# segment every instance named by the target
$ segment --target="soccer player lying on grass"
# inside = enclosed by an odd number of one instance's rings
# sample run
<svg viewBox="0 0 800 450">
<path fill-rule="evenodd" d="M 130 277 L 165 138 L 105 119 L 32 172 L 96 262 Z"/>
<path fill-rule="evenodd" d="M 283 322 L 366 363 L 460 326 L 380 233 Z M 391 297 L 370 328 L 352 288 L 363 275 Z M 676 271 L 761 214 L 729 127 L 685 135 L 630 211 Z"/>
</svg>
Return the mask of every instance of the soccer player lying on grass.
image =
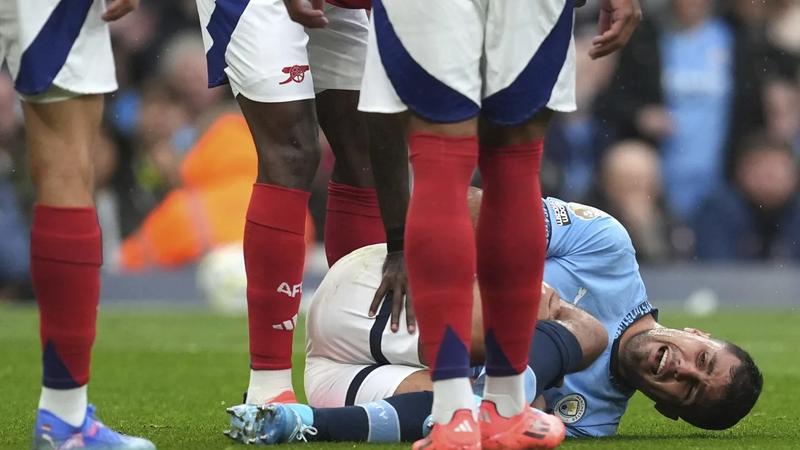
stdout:
<svg viewBox="0 0 800 450">
<path fill-rule="evenodd" d="M 682 330 L 665 328 L 657 323 L 657 310 L 649 303 L 629 236 L 622 225 L 612 217 L 592 207 L 550 198 L 544 200 L 548 248 L 544 279 L 566 302 L 549 302 L 539 311 L 542 317 L 555 318 L 576 306 L 601 322 L 608 337 L 601 337 L 602 354 L 588 367 L 572 374 L 591 346 L 580 341 L 585 329 L 576 330 L 561 322 L 542 321 L 547 330 L 538 326 L 532 348 L 537 391 L 536 405 L 558 416 L 566 425 L 568 436 L 596 437 L 614 435 L 631 396 L 637 389 L 654 401 L 657 410 L 671 419 L 682 419 L 703 429 L 724 429 L 734 425 L 749 412 L 760 394 L 763 379 L 750 356 L 735 344 L 710 338 L 708 334 L 689 328 Z M 412 441 L 426 432 L 431 403 L 430 384 L 415 335 L 391 331 L 389 316 L 393 305 L 386 301 L 375 319 L 366 314 L 381 278 L 382 246 L 363 247 L 344 258 L 330 270 L 315 296 L 307 318 L 307 352 L 305 384 L 309 405 L 269 405 L 231 411 L 233 433 L 254 443 L 278 443 L 297 439 L 369 441 L 373 442 Z M 480 191 L 473 190 L 470 199 L 473 212 L 480 203 Z M 473 344 L 474 356 L 480 356 L 479 335 Z M 390 321 L 403 320 L 406 310 Z"/>
</svg>

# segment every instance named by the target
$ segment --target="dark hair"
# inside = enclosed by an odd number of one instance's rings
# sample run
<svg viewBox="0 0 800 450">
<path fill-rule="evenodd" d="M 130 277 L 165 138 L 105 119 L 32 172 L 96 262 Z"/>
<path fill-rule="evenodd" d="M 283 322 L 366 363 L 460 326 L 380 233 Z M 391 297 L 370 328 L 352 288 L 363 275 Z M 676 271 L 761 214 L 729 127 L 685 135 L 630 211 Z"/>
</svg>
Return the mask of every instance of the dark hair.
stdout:
<svg viewBox="0 0 800 450">
<path fill-rule="evenodd" d="M 746 157 L 761 151 L 779 151 L 789 156 L 794 162 L 795 156 L 791 144 L 782 140 L 770 137 L 763 132 L 756 132 L 745 137 L 740 144 L 735 150 L 735 160 L 737 165 L 743 161 Z"/>
<path fill-rule="evenodd" d="M 763 384 L 763 377 L 750 355 L 740 347 L 730 342 L 726 342 L 726 348 L 741 361 L 741 364 L 732 371 L 732 379 L 720 400 L 708 405 L 693 405 L 689 412 L 681 413 L 681 418 L 687 422 L 702 429 L 713 430 L 722 430 L 732 427 L 748 414 L 755 404 L 761 392 Z"/>
</svg>

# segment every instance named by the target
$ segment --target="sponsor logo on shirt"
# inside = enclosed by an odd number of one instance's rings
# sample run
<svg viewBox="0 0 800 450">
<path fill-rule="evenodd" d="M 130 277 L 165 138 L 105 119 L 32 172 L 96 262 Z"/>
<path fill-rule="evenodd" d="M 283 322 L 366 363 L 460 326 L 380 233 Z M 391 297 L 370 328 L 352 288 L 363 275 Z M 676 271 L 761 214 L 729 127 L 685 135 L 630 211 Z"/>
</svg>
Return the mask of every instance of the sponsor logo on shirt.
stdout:
<svg viewBox="0 0 800 450">
<path fill-rule="evenodd" d="M 562 226 L 566 226 L 571 224 L 571 220 L 566 205 L 561 203 L 551 202 L 550 201 L 550 205 L 553 210 L 554 214 L 553 219 L 557 225 Z"/>
<path fill-rule="evenodd" d="M 559 417 L 564 424 L 572 424 L 577 422 L 582 418 L 586 411 L 586 399 L 580 394 L 574 393 L 561 398 L 555 405 L 552 412 Z"/>
<path fill-rule="evenodd" d="M 288 75 L 287 79 L 277 84 L 282 85 L 292 82 L 301 83 L 304 81 L 305 73 L 310 69 L 310 65 L 293 65 L 282 68 L 282 72 Z"/>
<path fill-rule="evenodd" d="M 545 219 L 545 223 L 546 241 L 549 248 L 552 232 L 552 226 L 551 221 L 550 214 L 545 202 L 543 200 L 543 207 Z"/>
<path fill-rule="evenodd" d="M 573 213 L 579 218 L 585 220 L 592 220 L 601 217 L 608 216 L 608 214 L 603 211 L 593 207 L 577 203 L 572 202 L 568 204 Z"/>
</svg>

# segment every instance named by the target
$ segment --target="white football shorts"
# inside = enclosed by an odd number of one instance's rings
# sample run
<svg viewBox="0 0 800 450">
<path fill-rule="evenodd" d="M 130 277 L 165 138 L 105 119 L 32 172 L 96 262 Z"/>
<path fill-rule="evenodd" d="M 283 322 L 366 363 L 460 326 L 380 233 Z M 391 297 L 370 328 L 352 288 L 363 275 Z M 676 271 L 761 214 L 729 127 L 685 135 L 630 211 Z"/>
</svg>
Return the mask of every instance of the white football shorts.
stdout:
<svg viewBox="0 0 800 450">
<path fill-rule="evenodd" d="M 310 405 L 317 407 L 336 407 L 382 399 L 392 395 L 401 382 L 414 373 L 425 368 L 418 358 L 418 334 L 410 335 L 403 325 L 396 334 L 389 329 L 390 302 L 383 303 L 376 317 L 368 317 L 369 306 L 382 278 L 382 266 L 386 256 L 386 244 L 376 244 L 359 249 L 342 258 L 331 268 L 312 299 L 306 320 L 307 343 L 305 375 L 305 390 Z M 399 321 L 405 325 L 405 311 Z"/>
<path fill-rule="evenodd" d="M 573 0 L 374 0 L 367 55 L 359 109 L 366 112 L 395 113 L 409 109 L 424 119 L 437 123 L 454 123 L 473 118 L 480 114 L 501 125 L 516 125 L 526 121 L 544 107 L 558 112 L 575 110 L 575 53 L 572 33 L 574 19 Z"/>
<path fill-rule="evenodd" d="M 253 101 L 268 103 L 300 100 L 313 98 L 316 92 L 327 89 L 356 90 L 360 88 L 366 52 L 368 21 L 366 11 L 342 8 L 326 4 L 325 11 L 330 23 L 325 29 L 307 30 L 291 20 L 282 0 L 196 0 L 207 58 L 209 88 L 230 83 L 234 96 L 241 95 Z"/>
<path fill-rule="evenodd" d="M 1 0 L 0 5 L 0 66 L 5 61 L 10 69 L 16 91 L 27 101 L 38 102 L 52 102 L 86 94 L 102 94 L 117 90 L 114 62 L 108 25 L 101 18 L 105 8 L 105 0 L 80 0 L 70 1 L 48 0 Z"/>
</svg>

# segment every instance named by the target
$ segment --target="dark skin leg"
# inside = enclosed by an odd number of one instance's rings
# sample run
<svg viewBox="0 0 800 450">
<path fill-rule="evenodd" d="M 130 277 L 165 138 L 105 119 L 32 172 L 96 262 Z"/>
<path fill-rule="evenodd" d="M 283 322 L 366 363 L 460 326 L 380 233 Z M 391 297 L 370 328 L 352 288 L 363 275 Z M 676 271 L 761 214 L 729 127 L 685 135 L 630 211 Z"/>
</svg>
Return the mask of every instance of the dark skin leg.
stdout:
<svg viewBox="0 0 800 450">
<path fill-rule="evenodd" d="M 258 171 L 257 182 L 307 191 L 309 190 L 320 160 L 320 153 L 314 99 L 277 103 L 266 103 L 256 102 L 239 95 L 237 99 L 253 136 L 258 155 Z"/>
<path fill-rule="evenodd" d="M 544 138 L 550 121 L 554 113 L 546 109 L 537 113 L 529 120 L 519 125 L 510 127 L 498 125 L 482 117 L 479 122 L 479 138 L 482 147 L 498 147 L 516 145 L 529 143 L 536 139 Z"/>
<path fill-rule="evenodd" d="M 332 147 L 335 158 L 334 168 L 331 178 L 335 182 L 357 187 L 370 188 L 375 187 L 370 160 L 370 155 L 367 149 L 369 145 L 369 134 L 365 114 L 357 111 L 359 91 L 331 90 L 326 90 L 316 95 L 316 100 L 319 124 Z"/>
</svg>

